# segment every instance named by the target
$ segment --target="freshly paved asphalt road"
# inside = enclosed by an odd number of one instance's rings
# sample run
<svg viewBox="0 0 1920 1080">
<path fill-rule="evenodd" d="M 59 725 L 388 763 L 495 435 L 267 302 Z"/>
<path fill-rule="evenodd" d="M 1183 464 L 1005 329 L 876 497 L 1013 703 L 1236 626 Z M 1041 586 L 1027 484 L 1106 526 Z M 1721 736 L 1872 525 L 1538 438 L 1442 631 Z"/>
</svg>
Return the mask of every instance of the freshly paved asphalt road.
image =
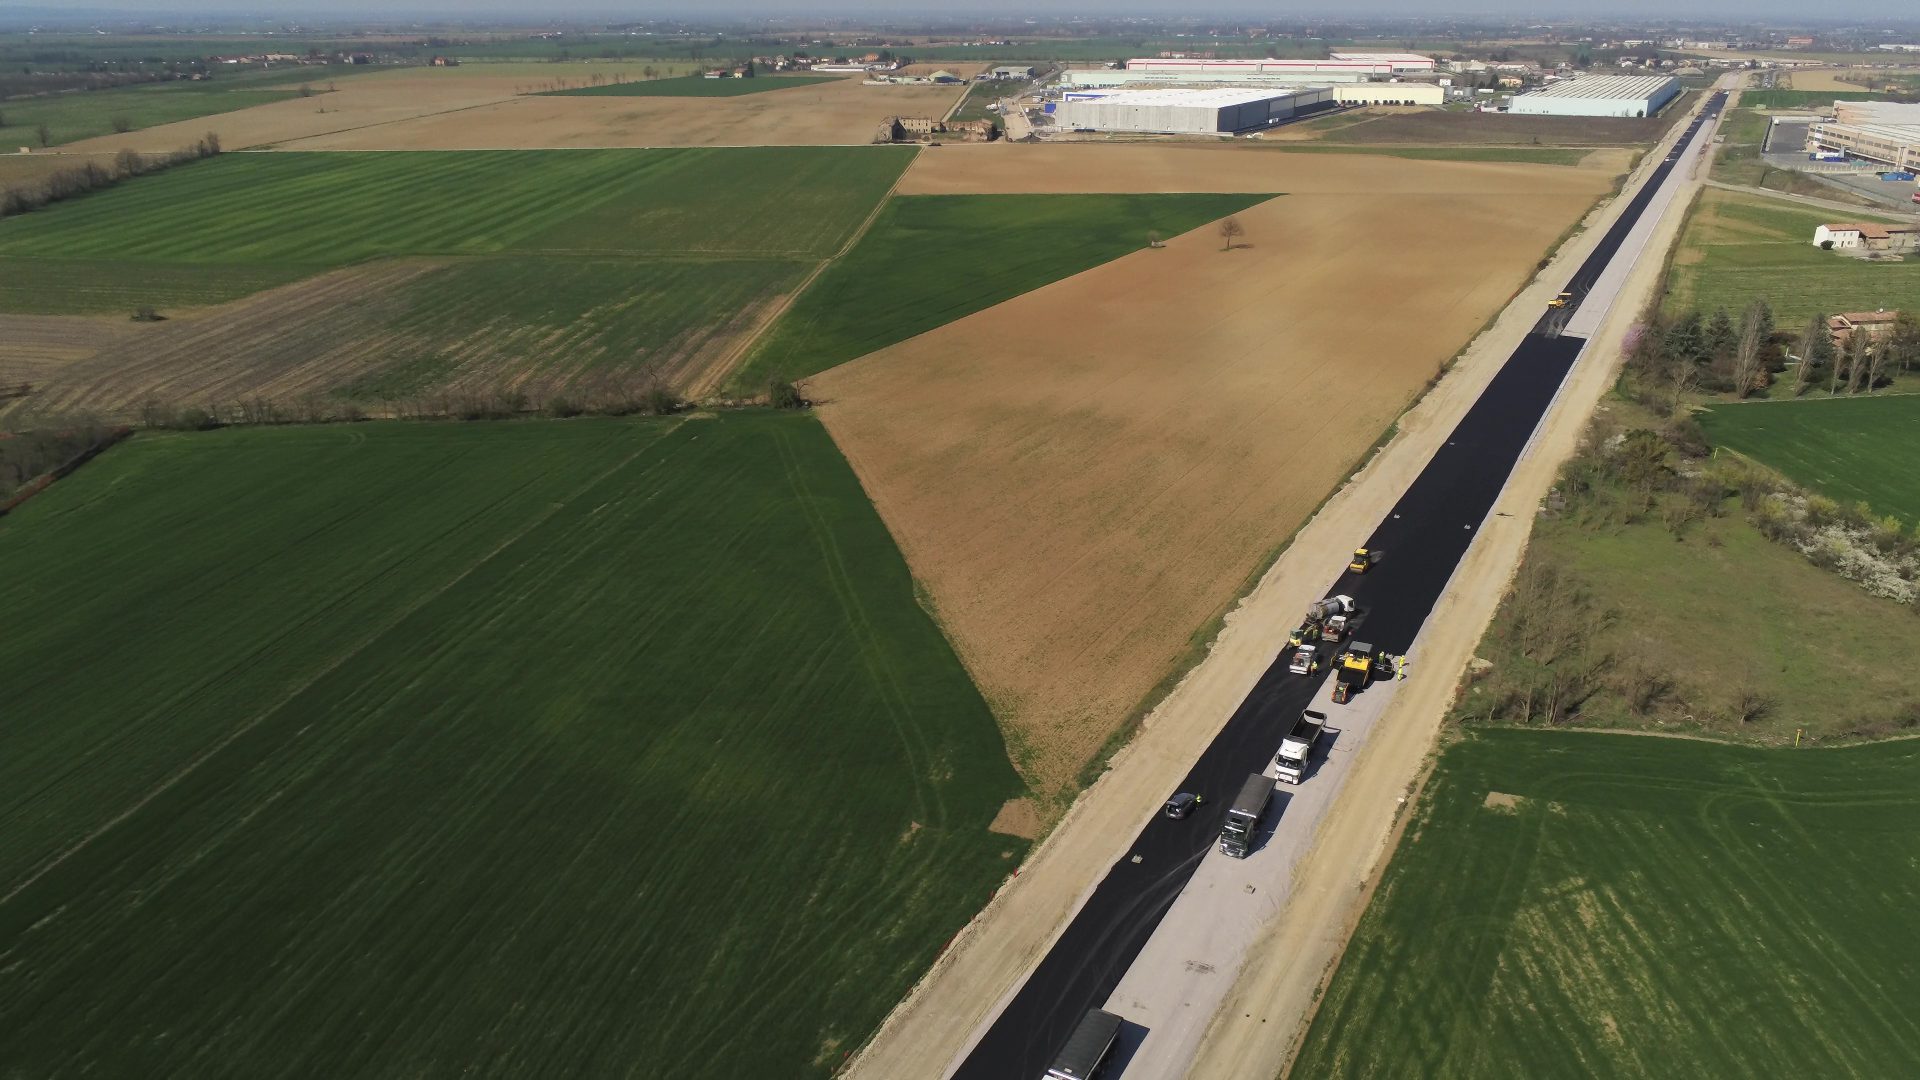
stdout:
<svg viewBox="0 0 1920 1080">
<path fill-rule="evenodd" d="M 1181 822 L 1154 815 L 954 1073 L 953 1080 L 1024 1080 L 1039 1077 L 1080 1019 L 1110 996 L 1216 839 L 1226 807 L 1245 776 L 1264 769 L 1284 733 L 1322 684 L 1290 675 L 1281 656 L 1276 659 L 1181 783 L 1180 789 L 1211 795 L 1208 803 Z M 1559 329 L 1585 297 L 1702 126 L 1721 110 L 1726 94 L 1715 93 L 1571 279 L 1572 305 L 1548 313 L 1515 351 L 1365 546 L 1382 554 L 1367 575 L 1341 574 L 1326 593 L 1353 595 L 1361 612 L 1355 636 L 1390 654 L 1404 653 L 1437 601 L 1586 341 L 1560 334 Z M 1271 813 L 1284 814 L 1286 792 L 1281 791 Z"/>
</svg>

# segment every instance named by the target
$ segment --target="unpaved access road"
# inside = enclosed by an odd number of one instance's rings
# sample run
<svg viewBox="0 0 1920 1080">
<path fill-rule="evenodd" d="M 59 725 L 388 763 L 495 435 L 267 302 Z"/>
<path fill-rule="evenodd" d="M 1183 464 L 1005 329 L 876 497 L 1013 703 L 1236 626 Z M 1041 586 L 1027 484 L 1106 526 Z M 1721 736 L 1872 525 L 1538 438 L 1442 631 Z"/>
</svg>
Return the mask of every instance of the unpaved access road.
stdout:
<svg viewBox="0 0 1920 1080">
<path fill-rule="evenodd" d="M 1591 228 L 1569 246 L 1421 404 L 1401 418 L 1398 435 L 1375 460 L 1319 513 L 1228 621 L 1209 654 L 1147 721 L 1146 727 L 954 947 L 856 1062 L 854 1075 L 880 1077 L 938 1075 L 927 1062 L 949 1060 L 1053 940 L 1099 874 L 1113 863 L 1115 845 L 1134 835 L 1143 816 L 1174 787 L 1269 664 L 1302 607 L 1325 590 L 1328 573 L 1388 511 L 1531 328 L 1547 299 L 1600 238 Z M 1587 411 L 1568 403 L 1578 393 L 1589 403 L 1606 385 L 1605 365 L 1589 365 L 1573 380 L 1527 464 L 1486 522 L 1465 567 L 1479 584 L 1442 597 L 1440 615 L 1452 617 L 1463 595 L 1483 605 L 1464 628 L 1423 639 L 1414 678 L 1403 688 L 1393 716 L 1419 715 L 1418 722 L 1388 720 L 1372 745 L 1365 781 L 1350 785 L 1300 871 L 1287 917 L 1277 924 L 1287 949 L 1260 949 L 1224 1016 L 1254 1015 L 1255 1032 L 1214 1032 L 1194 1075 L 1257 1076 L 1277 1072 L 1318 980 L 1344 936 L 1348 912 L 1357 913 L 1365 880 L 1383 850 L 1396 805 L 1430 745 L 1439 710 L 1453 690 L 1447 651 L 1471 649 L 1525 538 L 1527 515 Z M 1237 1047 L 1234 1066 L 1216 1070 L 1214 1050 Z M 1605 225 L 1621 209 L 1616 202 L 1589 224 Z M 1599 347 L 1615 348 L 1618 334 L 1610 330 Z M 1446 673 L 1422 681 L 1422 670 Z"/>
</svg>

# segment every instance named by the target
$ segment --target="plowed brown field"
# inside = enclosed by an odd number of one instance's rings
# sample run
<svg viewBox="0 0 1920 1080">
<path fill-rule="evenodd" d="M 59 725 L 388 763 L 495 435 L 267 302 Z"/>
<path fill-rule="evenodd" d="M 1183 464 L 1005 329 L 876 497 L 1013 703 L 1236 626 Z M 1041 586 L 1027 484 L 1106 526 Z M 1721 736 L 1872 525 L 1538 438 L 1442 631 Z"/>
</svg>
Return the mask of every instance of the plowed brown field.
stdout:
<svg viewBox="0 0 1920 1080">
<path fill-rule="evenodd" d="M 453 69 L 412 69 L 342 78 L 336 91 L 128 133 L 79 141 L 61 148 L 61 153 L 112 153 L 124 148 L 156 153 L 188 144 L 209 131 L 218 132 L 226 149 L 487 149 L 736 145 L 862 144 L 870 141 L 881 120 L 894 115 L 941 117 L 967 87 L 963 86 L 864 86 L 860 76 L 731 98 L 557 97 L 521 94 L 563 76 L 581 86 L 592 73 L 634 75 L 636 63 L 592 65 L 502 65 L 490 72 L 485 64 Z M 978 66 L 954 65 L 948 69 L 965 76 Z"/>
<path fill-rule="evenodd" d="M 385 150 L 390 149 L 475 149 L 761 145 L 856 145 L 870 143 L 881 121 L 893 115 L 942 117 L 966 87 L 946 86 L 866 86 L 857 77 L 735 97 L 571 97 L 521 96 L 468 110 L 444 112 L 399 123 L 345 130 L 285 144 L 287 149 Z"/>
<path fill-rule="evenodd" d="M 903 186 L 906 191 L 1289 191 L 1240 215 L 1247 245 L 1225 253 L 1209 228 L 1118 260 L 830 371 L 809 386 L 979 684 L 999 713 L 1023 771 L 1043 793 L 1057 797 L 1187 652 L 1194 635 L 1229 604 L 1431 378 L 1528 279 L 1541 256 L 1611 185 L 1608 172 L 1573 168 L 1300 156 L 1190 147 L 956 147 L 921 156 Z"/>
</svg>

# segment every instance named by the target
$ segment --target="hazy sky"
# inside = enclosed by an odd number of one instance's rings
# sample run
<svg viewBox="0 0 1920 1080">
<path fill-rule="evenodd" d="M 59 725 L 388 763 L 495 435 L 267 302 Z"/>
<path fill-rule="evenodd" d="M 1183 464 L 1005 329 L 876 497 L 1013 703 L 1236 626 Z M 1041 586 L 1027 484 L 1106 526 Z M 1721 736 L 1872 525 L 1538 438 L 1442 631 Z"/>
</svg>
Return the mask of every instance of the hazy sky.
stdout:
<svg viewBox="0 0 1920 1080">
<path fill-rule="evenodd" d="M 1887 0 L 1827 0 L 1815 5 L 1795 0 L 1463 0 L 1458 8 L 1419 0 L 1358 0 L 1354 3 L 1218 2 L 1187 6 L 1165 0 L 1068 0 L 1064 4 L 1031 0 L 817 0 L 722 0 L 718 3 L 621 3 L 604 0 L 398 0 L 385 4 L 363 0 L 113 0 L 65 3 L 42 0 L 0 0 L 0 17 L 19 12 L 213 13 L 330 21 L 358 16 L 398 20 L 414 15 L 495 19 L 522 16 L 533 22 L 573 16 L 646 17 L 672 14 L 711 20 L 729 15 L 796 17 L 812 14 L 932 15 L 956 19 L 1033 14 L 1166 14 L 1193 17 L 1220 15 L 1357 17 L 1365 14 L 1518 17 L 1558 21 L 1629 16 L 1662 21 L 1693 18 L 1746 19 L 1913 19 L 1905 5 Z"/>
</svg>

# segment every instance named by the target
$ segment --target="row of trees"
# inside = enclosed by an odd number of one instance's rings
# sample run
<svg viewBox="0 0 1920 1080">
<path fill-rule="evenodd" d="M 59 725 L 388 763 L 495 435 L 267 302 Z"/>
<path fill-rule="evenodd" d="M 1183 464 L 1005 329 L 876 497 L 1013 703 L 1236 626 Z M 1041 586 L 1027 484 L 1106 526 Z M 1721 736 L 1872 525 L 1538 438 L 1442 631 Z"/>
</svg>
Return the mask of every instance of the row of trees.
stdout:
<svg viewBox="0 0 1920 1080">
<path fill-rule="evenodd" d="M 1757 298 L 1737 318 L 1721 307 L 1708 316 L 1696 309 L 1673 316 L 1657 314 L 1631 332 L 1627 345 L 1627 371 L 1646 403 L 1671 411 L 1688 392 L 1726 393 L 1742 399 L 1769 388 L 1784 374 L 1795 397 L 1823 383 L 1829 394 L 1851 394 L 1887 385 L 1895 373 L 1920 369 L 1920 318 L 1911 312 L 1900 312 L 1890 330 L 1882 335 L 1861 330 L 1849 334 L 1842 347 L 1828 328 L 1828 315 L 1816 312 L 1797 332 L 1778 328 L 1769 303 Z"/>
<path fill-rule="evenodd" d="M 193 144 L 163 155 L 143 155 L 131 150 L 122 150 L 109 166 L 90 160 L 80 165 L 56 171 L 37 181 L 24 182 L 0 189 L 0 218 L 13 216 L 111 187 L 127 179 L 158 172 L 186 163 L 216 156 L 222 151 L 218 135 L 210 133 Z"/>
</svg>

